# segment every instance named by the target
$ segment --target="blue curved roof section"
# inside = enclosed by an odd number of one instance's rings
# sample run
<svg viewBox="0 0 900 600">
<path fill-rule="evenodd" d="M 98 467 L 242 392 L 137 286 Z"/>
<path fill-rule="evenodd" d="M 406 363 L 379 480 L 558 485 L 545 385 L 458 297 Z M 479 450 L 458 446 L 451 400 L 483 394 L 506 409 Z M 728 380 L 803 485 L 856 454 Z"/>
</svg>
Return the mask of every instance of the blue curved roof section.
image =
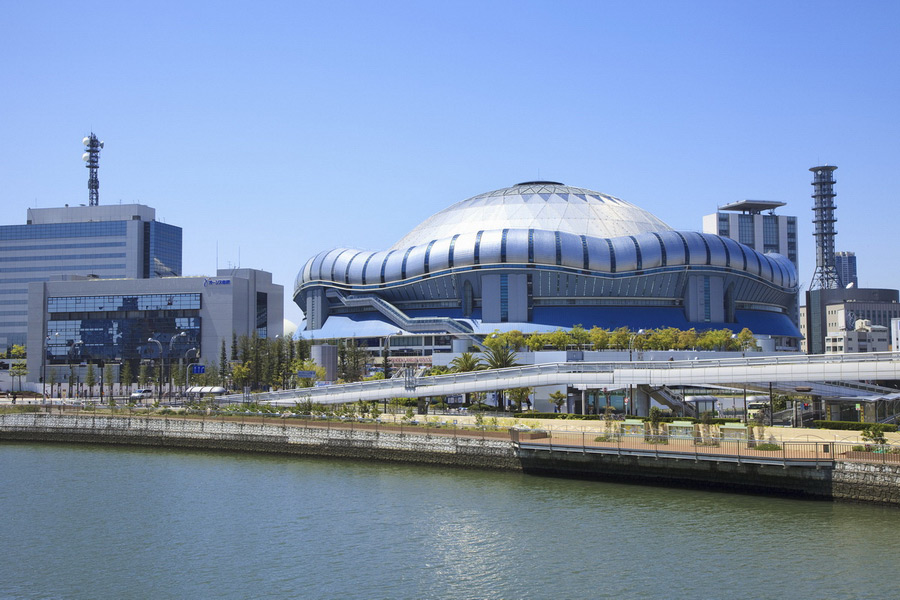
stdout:
<svg viewBox="0 0 900 600">
<path fill-rule="evenodd" d="M 309 283 L 333 283 L 352 286 L 396 284 L 408 279 L 434 272 L 445 265 L 456 270 L 491 264 L 495 265 L 519 263 L 527 255 L 529 264 L 589 270 L 599 273 L 627 273 L 661 267 L 696 266 L 712 266 L 746 272 L 786 290 L 795 290 L 798 282 L 795 267 L 787 258 L 777 254 L 764 254 L 717 235 L 691 232 L 644 233 L 632 236 L 602 239 L 556 231 L 503 229 L 480 231 L 458 237 L 450 250 L 452 240 L 432 240 L 423 246 L 412 246 L 397 252 L 334 249 L 322 252 L 310 259 L 298 275 L 294 293 Z M 380 278 L 365 275 L 380 272 Z"/>
</svg>

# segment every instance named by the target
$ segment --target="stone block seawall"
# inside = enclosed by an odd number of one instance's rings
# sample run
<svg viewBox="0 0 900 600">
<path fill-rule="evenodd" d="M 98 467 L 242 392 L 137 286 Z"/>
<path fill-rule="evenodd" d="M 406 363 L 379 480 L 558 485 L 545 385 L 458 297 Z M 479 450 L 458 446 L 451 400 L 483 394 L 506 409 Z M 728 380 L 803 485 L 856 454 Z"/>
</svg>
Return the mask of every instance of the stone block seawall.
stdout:
<svg viewBox="0 0 900 600">
<path fill-rule="evenodd" d="M 859 462 L 837 462 L 834 469 L 832 495 L 834 499 L 891 504 L 900 507 L 900 465 L 884 464 L 870 464 Z"/>
<path fill-rule="evenodd" d="M 374 429 L 315 426 L 274 421 L 267 423 L 247 423 L 226 420 L 78 414 L 73 416 L 37 413 L 0 414 L 0 440 L 89 443 L 244 451 L 415 463 L 486 469 L 521 470 L 514 443 L 509 439 L 480 436 L 454 435 L 452 430 L 437 433 L 411 428 L 399 432 L 394 428 Z"/>
</svg>

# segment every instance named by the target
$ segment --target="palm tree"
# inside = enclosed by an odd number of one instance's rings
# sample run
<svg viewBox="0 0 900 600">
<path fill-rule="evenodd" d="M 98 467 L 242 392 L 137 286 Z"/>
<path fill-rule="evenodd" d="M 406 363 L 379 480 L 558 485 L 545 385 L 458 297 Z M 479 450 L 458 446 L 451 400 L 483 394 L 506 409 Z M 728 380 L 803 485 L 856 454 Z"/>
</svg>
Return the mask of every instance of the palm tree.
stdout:
<svg viewBox="0 0 900 600">
<path fill-rule="evenodd" d="M 485 367 L 480 358 L 469 352 L 464 352 L 454 359 L 449 363 L 452 371 L 455 372 L 469 372 L 483 369 Z"/>
<path fill-rule="evenodd" d="M 485 367 L 480 358 L 470 352 L 464 352 L 450 362 L 451 371 L 458 373 L 475 371 L 484 369 Z M 464 396 L 464 403 L 466 406 L 470 405 L 470 393 L 466 392 Z"/>
<path fill-rule="evenodd" d="M 497 346 L 487 349 L 484 353 L 485 363 L 489 369 L 498 369 L 516 366 L 519 364 L 516 360 L 517 353 L 507 345 L 503 346 Z M 498 390 L 498 410 L 505 410 L 505 406 L 503 390 Z"/>
</svg>

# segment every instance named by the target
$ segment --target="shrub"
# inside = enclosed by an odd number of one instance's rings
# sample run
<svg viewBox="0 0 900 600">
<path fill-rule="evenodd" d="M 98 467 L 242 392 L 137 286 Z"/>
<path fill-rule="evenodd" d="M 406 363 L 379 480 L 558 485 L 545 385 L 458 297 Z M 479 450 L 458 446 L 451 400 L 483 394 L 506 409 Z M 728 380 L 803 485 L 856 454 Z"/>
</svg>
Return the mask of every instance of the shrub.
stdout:
<svg viewBox="0 0 900 600">
<path fill-rule="evenodd" d="M 834 421 L 817 420 L 813 421 L 815 428 L 825 429 L 842 430 L 862 431 L 873 424 L 867 423 L 841 421 Z M 883 426 L 883 432 L 896 432 L 898 429 L 898 425 L 882 424 L 878 424 Z"/>
<path fill-rule="evenodd" d="M 769 451 L 774 451 L 781 450 L 781 446 L 779 444 L 767 442 L 762 443 L 758 443 L 755 447 L 756 450 Z"/>
</svg>

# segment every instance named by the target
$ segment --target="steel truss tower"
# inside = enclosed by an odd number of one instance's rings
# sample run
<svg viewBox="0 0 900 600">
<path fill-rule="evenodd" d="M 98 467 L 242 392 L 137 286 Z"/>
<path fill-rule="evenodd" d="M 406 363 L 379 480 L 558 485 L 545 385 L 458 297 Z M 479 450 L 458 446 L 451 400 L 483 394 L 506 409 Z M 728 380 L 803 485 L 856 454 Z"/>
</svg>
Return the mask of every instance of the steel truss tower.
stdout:
<svg viewBox="0 0 900 600">
<path fill-rule="evenodd" d="M 833 173 L 837 166 L 815 166 L 809 169 L 814 174 L 813 184 L 814 214 L 813 223 L 815 227 L 814 235 L 816 242 L 816 269 L 809 289 L 835 289 L 839 287 L 839 279 L 835 263 L 835 240 L 836 232 L 833 225 L 836 224 L 833 186 L 834 182 Z"/>
<path fill-rule="evenodd" d="M 99 182 L 98 175 L 100 150 L 104 147 L 104 142 L 98 140 L 95 134 L 91 132 L 90 136 L 82 139 L 83 143 L 86 149 L 82 157 L 89 171 L 88 190 L 89 188 L 89 206 L 97 206 L 99 203 Z"/>
</svg>

